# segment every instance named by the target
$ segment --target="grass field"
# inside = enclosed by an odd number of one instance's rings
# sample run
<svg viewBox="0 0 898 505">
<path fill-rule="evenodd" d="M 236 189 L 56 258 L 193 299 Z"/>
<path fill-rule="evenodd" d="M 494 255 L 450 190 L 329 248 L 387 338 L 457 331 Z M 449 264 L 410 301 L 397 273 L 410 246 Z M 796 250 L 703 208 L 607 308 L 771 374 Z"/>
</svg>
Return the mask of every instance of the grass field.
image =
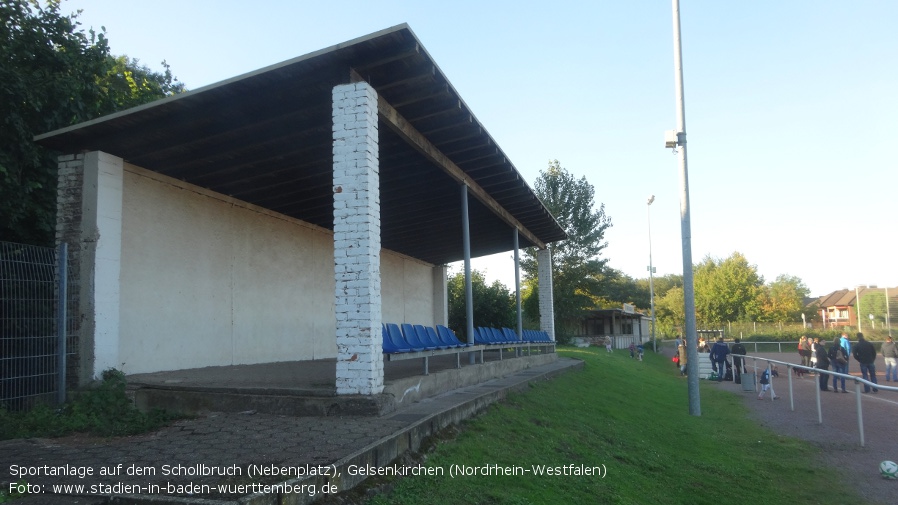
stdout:
<svg viewBox="0 0 898 505">
<path fill-rule="evenodd" d="M 457 437 L 439 443 L 422 464 L 444 470 L 444 475 L 400 478 L 391 492 L 373 498 L 369 504 L 518 504 L 594 503 L 603 504 L 684 504 L 759 503 L 852 505 L 867 503 L 851 492 L 837 471 L 815 462 L 820 450 L 795 439 L 781 437 L 753 423 L 740 397 L 701 381 L 701 416 L 689 416 L 686 381 L 665 357 L 648 353 L 644 362 L 633 361 L 624 350 L 609 355 L 603 349 L 560 349 L 559 354 L 585 360 L 585 368 L 532 386 L 525 394 L 515 394 L 477 418 L 464 423 Z M 534 465 L 602 467 L 606 470 L 599 476 L 534 474 L 449 477 L 453 464 L 478 468 L 494 465 L 532 470 Z"/>
</svg>

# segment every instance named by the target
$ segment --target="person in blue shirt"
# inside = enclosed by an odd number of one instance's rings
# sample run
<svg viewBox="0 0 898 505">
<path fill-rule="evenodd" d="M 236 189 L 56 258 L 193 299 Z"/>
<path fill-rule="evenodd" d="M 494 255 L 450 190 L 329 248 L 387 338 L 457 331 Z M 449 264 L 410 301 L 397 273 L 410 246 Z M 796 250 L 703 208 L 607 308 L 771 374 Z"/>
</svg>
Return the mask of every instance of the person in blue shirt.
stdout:
<svg viewBox="0 0 898 505">
<path fill-rule="evenodd" d="M 761 388 L 757 399 L 762 401 L 765 393 L 769 388 L 772 401 L 780 398 L 776 395 L 772 386 L 771 375 L 771 369 L 769 363 L 768 366 L 764 371 L 759 381 Z"/>
<path fill-rule="evenodd" d="M 845 355 L 849 357 L 849 362 L 852 355 L 851 348 L 851 344 L 847 336 L 847 333 L 843 332 L 841 335 L 840 342 L 841 347 L 845 350 Z M 844 373 L 849 374 L 848 366 L 847 362 L 844 367 Z"/>
<path fill-rule="evenodd" d="M 834 371 L 843 374 L 848 374 L 848 355 L 841 343 L 841 339 L 837 338 L 835 339 L 828 355 L 829 359 Z M 834 375 L 832 379 L 834 393 L 839 391 L 837 382 L 841 380 L 841 389 L 843 393 L 847 393 L 845 379 L 844 377 L 838 377 Z"/>
</svg>

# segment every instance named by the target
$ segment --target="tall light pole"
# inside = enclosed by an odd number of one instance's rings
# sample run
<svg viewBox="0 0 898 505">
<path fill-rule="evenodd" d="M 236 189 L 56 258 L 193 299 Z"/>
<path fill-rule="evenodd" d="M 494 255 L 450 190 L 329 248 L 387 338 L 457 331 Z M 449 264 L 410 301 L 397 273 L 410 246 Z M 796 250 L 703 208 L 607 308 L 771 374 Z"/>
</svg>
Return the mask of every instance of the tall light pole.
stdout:
<svg viewBox="0 0 898 505">
<path fill-rule="evenodd" d="M 689 410 L 690 415 L 701 416 L 699 389 L 699 379 L 693 271 L 691 248 L 691 225 L 689 203 L 684 92 L 683 79 L 682 52 L 680 34 L 679 0 L 672 0 L 675 78 L 675 88 L 677 111 L 677 122 L 676 139 L 672 147 L 678 148 L 678 155 L 680 179 L 681 226 L 682 244 L 683 278 L 686 341 L 687 345 L 687 379 Z"/>
<path fill-rule="evenodd" d="M 886 328 L 889 332 L 890 338 L 892 335 L 892 314 L 889 308 L 889 288 L 890 287 L 886 286 Z"/>
<path fill-rule="evenodd" d="M 653 194 L 649 198 L 647 202 L 648 227 L 649 243 L 649 264 L 648 268 L 650 276 L 650 298 L 651 320 L 652 326 L 651 330 L 653 346 L 653 352 L 657 352 L 657 348 L 655 332 L 655 327 L 656 321 L 654 303 L 653 276 L 655 270 L 652 264 L 651 228 L 650 207 L 655 198 Z"/>
</svg>

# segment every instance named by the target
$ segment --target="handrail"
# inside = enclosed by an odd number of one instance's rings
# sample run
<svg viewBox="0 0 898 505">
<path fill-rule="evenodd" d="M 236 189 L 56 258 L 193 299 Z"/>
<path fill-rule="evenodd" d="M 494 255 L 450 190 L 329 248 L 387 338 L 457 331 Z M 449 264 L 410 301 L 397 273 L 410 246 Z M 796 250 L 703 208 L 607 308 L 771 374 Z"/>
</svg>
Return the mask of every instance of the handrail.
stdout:
<svg viewBox="0 0 898 505">
<path fill-rule="evenodd" d="M 822 373 L 845 379 L 854 381 L 855 385 L 856 405 L 860 446 L 865 447 L 863 423 L 863 415 L 861 397 L 861 385 L 864 384 L 879 390 L 886 390 L 898 392 L 898 387 L 876 384 L 862 378 L 846 374 L 796 364 L 772 359 L 747 355 L 731 354 L 731 356 L 746 359 L 752 359 L 754 364 L 755 371 L 757 371 L 757 360 L 767 361 L 767 369 L 773 363 L 785 366 L 788 378 L 790 405 L 790 410 L 794 411 L 794 395 L 791 369 L 796 368 L 818 373 Z M 822 413 L 821 398 L 820 394 L 821 390 L 819 386 L 815 387 L 818 416 L 818 424 L 823 424 Z M 771 374 L 770 380 L 772 383 L 773 379 Z"/>
<path fill-rule="evenodd" d="M 788 351 L 797 351 L 797 347 L 798 341 L 757 341 L 741 340 L 741 343 L 747 347 L 747 348 L 754 347 L 754 352 L 765 352 L 758 349 L 759 345 L 768 346 L 776 345 L 776 351 L 769 351 L 774 352 L 783 353 L 784 345 L 787 352 Z M 885 342 L 878 340 L 869 340 L 867 341 L 873 344 L 879 344 Z M 662 343 L 673 342 L 675 341 L 666 339 L 661 341 Z M 709 345 L 712 343 L 710 340 Z"/>
</svg>

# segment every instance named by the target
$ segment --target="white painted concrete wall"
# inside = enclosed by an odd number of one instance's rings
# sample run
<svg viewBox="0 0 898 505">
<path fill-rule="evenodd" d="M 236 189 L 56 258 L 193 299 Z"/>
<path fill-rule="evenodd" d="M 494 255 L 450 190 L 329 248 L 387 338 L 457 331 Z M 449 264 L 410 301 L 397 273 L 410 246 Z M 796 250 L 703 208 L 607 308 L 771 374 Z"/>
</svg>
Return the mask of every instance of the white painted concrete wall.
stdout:
<svg viewBox="0 0 898 505">
<path fill-rule="evenodd" d="M 383 322 L 399 324 L 403 323 L 420 324 L 433 326 L 438 323 L 434 318 L 434 293 L 433 266 L 398 254 L 385 254 L 381 256 L 382 290 L 382 312 Z"/>
<path fill-rule="evenodd" d="M 335 332 L 333 235 L 330 231 L 127 164 L 124 175 L 121 271 L 121 329 L 118 364 L 127 374 L 221 365 L 331 358 L 336 356 Z M 433 323 L 433 266 L 383 250 L 382 263 L 385 321 Z"/>
</svg>

